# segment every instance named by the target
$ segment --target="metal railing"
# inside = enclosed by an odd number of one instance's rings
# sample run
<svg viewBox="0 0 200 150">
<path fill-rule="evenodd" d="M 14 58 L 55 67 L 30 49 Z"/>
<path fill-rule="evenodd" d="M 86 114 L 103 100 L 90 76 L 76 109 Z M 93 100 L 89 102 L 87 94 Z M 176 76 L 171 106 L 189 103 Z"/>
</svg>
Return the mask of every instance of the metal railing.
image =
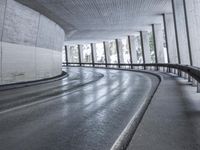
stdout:
<svg viewBox="0 0 200 150">
<path fill-rule="evenodd" d="M 102 63 L 63 63 L 64 66 L 75 66 L 90 67 L 109 68 L 117 68 L 128 69 L 141 70 L 160 71 L 169 73 L 173 73 L 181 77 L 189 79 L 188 80 L 188 82 L 192 82 L 193 87 L 194 86 L 197 86 L 197 92 L 200 93 L 200 68 L 195 67 L 187 65 L 175 64 L 169 64 L 165 63 L 161 64 L 120 64 L 106 63 L 108 64 Z"/>
</svg>

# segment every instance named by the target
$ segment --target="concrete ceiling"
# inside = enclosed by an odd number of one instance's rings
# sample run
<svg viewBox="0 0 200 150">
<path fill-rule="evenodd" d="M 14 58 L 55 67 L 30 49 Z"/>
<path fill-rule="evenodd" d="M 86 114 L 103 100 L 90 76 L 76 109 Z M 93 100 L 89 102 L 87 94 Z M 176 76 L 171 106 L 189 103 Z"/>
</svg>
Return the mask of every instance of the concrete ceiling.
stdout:
<svg viewBox="0 0 200 150">
<path fill-rule="evenodd" d="M 82 42 L 114 39 L 115 38 L 133 34 L 138 31 L 143 30 L 147 30 L 151 29 L 150 25 L 154 23 L 162 23 L 162 13 L 171 13 L 172 11 L 171 0 L 16 0 L 40 12 L 46 16 L 53 20 L 63 27 L 66 33 L 66 40 L 69 42 Z"/>
</svg>

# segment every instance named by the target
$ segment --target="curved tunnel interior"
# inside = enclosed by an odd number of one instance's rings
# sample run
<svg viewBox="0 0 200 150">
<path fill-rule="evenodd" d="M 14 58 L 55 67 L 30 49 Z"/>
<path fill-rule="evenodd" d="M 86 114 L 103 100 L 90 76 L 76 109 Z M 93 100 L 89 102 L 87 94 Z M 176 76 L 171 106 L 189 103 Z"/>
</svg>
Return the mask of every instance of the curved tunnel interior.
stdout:
<svg viewBox="0 0 200 150">
<path fill-rule="evenodd" d="M 200 0 L 64 0 L 0 0 L 0 148 L 4 150 L 57 150 L 105 150 L 109 149 L 114 150 L 128 149 L 147 150 L 174 149 L 178 150 L 189 149 L 200 149 L 200 117 L 199 113 L 200 107 L 199 99 L 200 87 L 200 44 L 199 40 L 200 34 Z"/>
</svg>

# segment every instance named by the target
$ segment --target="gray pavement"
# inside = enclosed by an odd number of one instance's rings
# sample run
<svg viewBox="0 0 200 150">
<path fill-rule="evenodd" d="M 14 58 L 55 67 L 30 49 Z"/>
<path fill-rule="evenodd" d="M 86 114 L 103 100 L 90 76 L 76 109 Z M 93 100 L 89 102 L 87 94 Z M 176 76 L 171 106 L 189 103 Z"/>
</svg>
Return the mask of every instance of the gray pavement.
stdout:
<svg viewBox="0 0 200 150">
<path fill-rule="evenodd" d="M 163 80 L 152 100 L 132 140 L 127 150 L 200 150 L 200 94 L 196 92 L 196 87 L 192 87 L 190 83 L 183 79 L 172 75 L 164 74 L 160 74 L 163 76 Z"/>
<path fill-rule="evenodd" d="M 149 94 L 151 95 L 152 90 L 159 81 L 156 76 L 135 72 L 102 69 L 82 68 L 68 68 L 69 77 L 59 81 L 6 91 L 0 91 L 0 149 L 3 150 L 103 150 L 110 149 L 139 107 L 144 100 L 144 95 Z"/>
</svg>

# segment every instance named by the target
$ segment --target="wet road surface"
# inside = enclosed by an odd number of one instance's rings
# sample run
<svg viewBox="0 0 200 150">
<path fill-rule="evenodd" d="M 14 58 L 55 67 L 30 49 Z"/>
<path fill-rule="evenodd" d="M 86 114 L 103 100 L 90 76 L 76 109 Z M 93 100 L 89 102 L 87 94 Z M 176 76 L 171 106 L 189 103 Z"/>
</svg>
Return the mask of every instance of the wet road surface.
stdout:
<svg viewBox="0 0 200 150">
<path fill-rule="evenodd" d="M 110 149 L 131 118 L 137 110 L 137 109 L 143 101 L 145 96 L 151 93 L 152 90 L 159 81 L 155 76 L 141 73 L 115 70 L 84 68 L 67 68 L 67 70 L 69 77 L 55 82 L 5 91 L 0 91 L 0 149 L 3 150 L 105 150 Z"/>
</svg>

